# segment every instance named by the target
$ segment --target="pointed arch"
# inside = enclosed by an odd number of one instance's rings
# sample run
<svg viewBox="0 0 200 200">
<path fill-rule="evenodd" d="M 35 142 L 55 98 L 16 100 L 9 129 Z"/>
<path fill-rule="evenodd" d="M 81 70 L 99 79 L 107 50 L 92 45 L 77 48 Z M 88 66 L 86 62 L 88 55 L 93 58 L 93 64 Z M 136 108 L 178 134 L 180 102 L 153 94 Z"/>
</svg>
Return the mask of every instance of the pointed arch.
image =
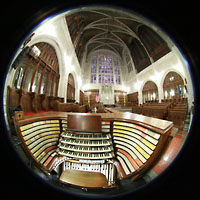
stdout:
<svg viewBox="0 0 200 200">
<path fill-rule="evenodd" d="M 67 90 L 67 94 L 66 96 L 67 102 L 75 102 L 75 90 L 76 86 L 75 85 L 75 81 L 74 77 L 72 73 L 69 73 L 68 76 Z"/>
</svg>

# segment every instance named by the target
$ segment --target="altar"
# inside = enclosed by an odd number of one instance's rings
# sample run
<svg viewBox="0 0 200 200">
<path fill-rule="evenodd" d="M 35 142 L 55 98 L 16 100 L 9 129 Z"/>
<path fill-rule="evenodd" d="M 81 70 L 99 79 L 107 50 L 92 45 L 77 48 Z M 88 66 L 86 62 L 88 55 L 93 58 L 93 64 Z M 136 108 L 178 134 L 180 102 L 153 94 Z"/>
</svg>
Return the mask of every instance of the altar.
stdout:
<svg viewBox="0 0 200 200">
<path fill-rule="evenodd" d="M 107 104 L 112 104 L 116 103 L 114 101 L 114 89 L 112 84 L 104 84 L 100 87 L 99 92 L 100 100 L 104 105 Z"/>
</svg>

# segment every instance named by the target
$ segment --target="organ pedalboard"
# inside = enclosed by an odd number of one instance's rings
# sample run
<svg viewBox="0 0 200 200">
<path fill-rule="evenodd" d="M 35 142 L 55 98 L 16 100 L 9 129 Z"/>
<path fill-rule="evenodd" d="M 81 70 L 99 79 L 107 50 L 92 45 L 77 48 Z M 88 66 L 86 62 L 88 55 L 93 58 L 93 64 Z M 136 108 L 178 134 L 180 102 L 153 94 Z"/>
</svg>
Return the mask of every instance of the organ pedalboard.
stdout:
<svg viewBox="0 0 200 200">
<path fill-rule="evenodd" d="M 107 186 L 111 186 L 115 184 L 115 167 L 113 163 L 113 158 L 115 157 L 114 152 L 112 140 L 111 136 L 109 132 L 95 131 L 86 131 L 70 130 L 66 130 L 62 132 L 60 137 L 57 151 L 58 155 L 65 158 L 63 164 L 63 171 L 70 170 L 75 170 L 92 172 L 101 173 L 106 177 L 107 181 Z"/>
</svg>

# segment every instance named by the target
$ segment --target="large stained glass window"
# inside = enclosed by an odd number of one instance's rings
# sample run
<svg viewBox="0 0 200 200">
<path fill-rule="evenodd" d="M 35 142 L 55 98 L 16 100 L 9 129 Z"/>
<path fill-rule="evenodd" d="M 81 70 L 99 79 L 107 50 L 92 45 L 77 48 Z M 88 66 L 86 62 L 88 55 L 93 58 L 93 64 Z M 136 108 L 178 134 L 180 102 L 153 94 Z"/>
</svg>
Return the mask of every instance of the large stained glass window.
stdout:
<svg viewBox="0 0 200 200">
<path fill-rule="evenodd" d="M 97 83 L 102 84 L 106 83 L 119 84 L 121 83 L 120 74 L 120 68 L 118 60 L 115 56 L 111 54 L 102 53 L 91 57 L 91 78 L 90 82 L 93 83 Z"/>
<path fill-rule="evenodd" d="M 112 61 L 112 57 L 107 55 L 101 55 L 99 58 L 99 83 L 114 83 L 113 78 L 113 70 Z"/>
</svg>

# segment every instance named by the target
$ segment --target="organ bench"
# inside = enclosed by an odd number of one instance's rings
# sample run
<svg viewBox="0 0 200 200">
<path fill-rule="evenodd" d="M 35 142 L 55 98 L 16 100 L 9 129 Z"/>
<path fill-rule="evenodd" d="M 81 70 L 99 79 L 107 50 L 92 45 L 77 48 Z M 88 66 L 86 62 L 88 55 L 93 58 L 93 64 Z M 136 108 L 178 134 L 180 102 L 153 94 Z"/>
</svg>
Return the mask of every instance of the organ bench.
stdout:
<svg viewBox="0 0 200 200">
<path fill-rule="evenodd" d="M 39 168 L 46 174 L 50 175 L 54 172 L 58 173 L 60 182 L 83 187 L 100 188 L 107 188 L 117 185 L 116 180 L 130 179 L 133 181 L 138 179 L 144 175 L 161 156 L 168 138 L 172 131 L 173 123 L 169 121 L 148 117 L 141 115 L 130 113 L 112 112 L 114 113 L 77 113 L 55 112 L 49 113 L 42 113 L 29 116 L 24 116 L 23 120 L 14 120 L 15 127 L 18 135 L 22 142 L 22 145 L 29 157 L 34 161 L 35 165 Z M 95 177 L 98 181 L 94 183 Z M 88 181 L 85 181 L 86 176 Z"/>
</svg>

